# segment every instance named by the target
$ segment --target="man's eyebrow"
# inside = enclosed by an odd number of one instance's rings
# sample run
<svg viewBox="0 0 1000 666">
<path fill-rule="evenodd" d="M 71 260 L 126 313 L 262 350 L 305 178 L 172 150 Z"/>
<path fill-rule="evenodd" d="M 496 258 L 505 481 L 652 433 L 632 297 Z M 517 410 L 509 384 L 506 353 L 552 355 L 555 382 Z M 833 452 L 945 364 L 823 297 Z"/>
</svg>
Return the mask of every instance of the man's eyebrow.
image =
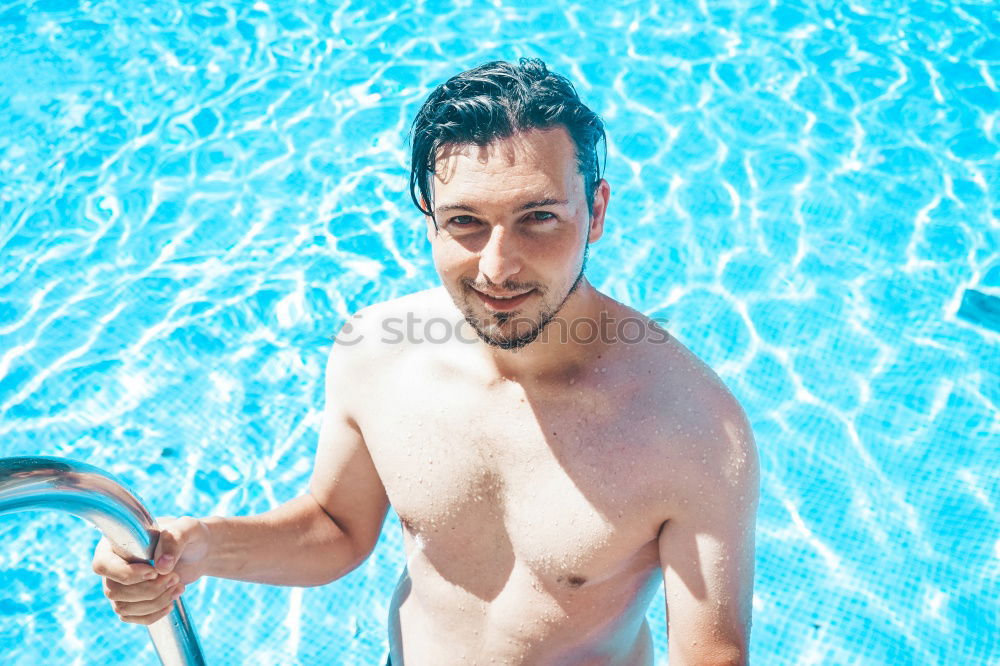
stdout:
<svg viewBox="0 0 1000 666">
<path fill-rule="evenodd" d="M 456 204 L 448 204 L 436 206 L 434 210 L 435 214 L 448 211 L 459 210 L 469 212 L 475 214 L 479 214 L 478 210 L 472 206 L 462 203 Z"/>
<path fill-rule="evenodd" d="M 515 210 L 515 212 L 525 211 L 530 209 L 557 205 L 564 205 L 568 204 L 568 200 L 559 200 L 551 198 L 535 201 L 527 202 Z"/>
</svg>

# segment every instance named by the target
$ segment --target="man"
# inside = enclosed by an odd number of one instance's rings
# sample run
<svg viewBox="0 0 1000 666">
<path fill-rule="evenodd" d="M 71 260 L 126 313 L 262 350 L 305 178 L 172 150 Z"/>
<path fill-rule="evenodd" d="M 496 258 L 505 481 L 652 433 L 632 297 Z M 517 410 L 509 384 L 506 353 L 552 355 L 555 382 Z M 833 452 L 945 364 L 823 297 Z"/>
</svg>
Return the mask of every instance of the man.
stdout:
<svg viewBox="0 0 1000 666">
<path fill-rule="evenodd" d="M 652 638 L 644 616 L 662 571 L 669 614 L 669 649 L 671 666 L 747 663 L 759 466 L 752 434 L 739 404 L 705 365 L 647 318 L 595 290 L 583 274 L 587 247 L 601 237 L 611 188 L 600 176 L 597 153 L 604 127 L 565 80 L 534 59 L 515 65 L 494 61 L 459 75 L 434 90 L 414 121 L 411 193 L 426 216 L 427 233 L 444 287 L 366 308 L 351 321 L 330 353 L 326 378 L 327 400 L 309 493 L 258 517 L 179 519 L 164 526 L 153 567 L 126 563 L 101 542 L 93 568 L 106 578 L 105 591 L 122 620 L 146 624 L 161 618 L 186 585 L 205 575 L 303 587 L 328 583 L 360 565 L 376 544 L 389 503 L 401 518 L 408 563 L 392 600 L 388 629 L 391 663 L 415 666 L 486 664 L 646 665 L 652 663 Z M 446 321 L 456 335 L 443 336 L 386 336 L 394 323 Z"/>
</svg>

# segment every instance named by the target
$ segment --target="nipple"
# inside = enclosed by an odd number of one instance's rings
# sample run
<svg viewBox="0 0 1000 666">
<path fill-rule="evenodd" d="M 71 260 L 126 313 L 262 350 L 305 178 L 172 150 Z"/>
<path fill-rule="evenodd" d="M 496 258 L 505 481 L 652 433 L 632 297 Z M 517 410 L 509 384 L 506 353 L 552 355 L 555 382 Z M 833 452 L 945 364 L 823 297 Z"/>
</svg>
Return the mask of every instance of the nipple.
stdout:
<svg viewBox="0 0 1000 666">
<path fill-rule="evenodd" d="M 561 576 L 557 578 L 557 582 L 565 584 L 572 588 L 578 588 L 586 583 L 586 578 L 579 575 L 571 575 L 567 576 Z"/>
</svg>

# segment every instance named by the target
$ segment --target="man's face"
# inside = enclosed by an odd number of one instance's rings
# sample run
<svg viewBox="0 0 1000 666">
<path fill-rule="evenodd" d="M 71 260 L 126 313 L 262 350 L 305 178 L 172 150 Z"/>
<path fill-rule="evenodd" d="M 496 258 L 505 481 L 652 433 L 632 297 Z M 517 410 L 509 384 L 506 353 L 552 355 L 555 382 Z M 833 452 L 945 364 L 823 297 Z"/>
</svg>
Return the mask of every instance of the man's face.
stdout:
<svg viewBox="0 0 1000 666">
<path fill-rule="evenodd" d="M 519 348 L 531 342 L 557 313 L 581 281 L 587 244 L 600 238 L 609 189 L 603 180 L 595 193 L 592 216 L 589 211 L 572 139 L 563 127 L 521 133 L 483 147 L 472 144 L 448 145 L 437 154 L 433 183 L 434 219 L 428 218 L 428 232 L 436 267 L 454 302 L 484 342 L 503 348 Z"/>
</svg>

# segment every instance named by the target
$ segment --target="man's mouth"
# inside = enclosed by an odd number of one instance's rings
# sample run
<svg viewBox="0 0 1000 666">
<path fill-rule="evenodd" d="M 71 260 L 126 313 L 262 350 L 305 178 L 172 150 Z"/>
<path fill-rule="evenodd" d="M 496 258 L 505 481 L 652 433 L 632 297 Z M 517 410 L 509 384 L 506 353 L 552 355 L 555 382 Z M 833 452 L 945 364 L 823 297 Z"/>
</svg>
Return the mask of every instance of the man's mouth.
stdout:
<svg viewBox="0 0 1000 666">
<path fill-rule="evenodd" d="M 472 289 L 476 294 L 488 308 L 497 311 L 509 311 L 514 309 L 526 301 L 531 294 L 534 293 L 534 289 L 518 294 L 498 294 L 490 295 L 482 292 L 476 289 Z"/>
</svg>

